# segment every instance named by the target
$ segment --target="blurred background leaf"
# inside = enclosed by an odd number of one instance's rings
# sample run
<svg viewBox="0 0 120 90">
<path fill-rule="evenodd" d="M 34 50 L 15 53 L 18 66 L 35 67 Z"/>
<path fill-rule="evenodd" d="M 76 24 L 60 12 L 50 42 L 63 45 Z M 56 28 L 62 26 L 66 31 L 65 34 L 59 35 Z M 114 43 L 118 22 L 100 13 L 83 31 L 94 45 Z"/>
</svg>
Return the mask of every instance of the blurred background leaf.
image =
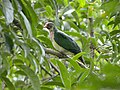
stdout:
<svg viewBox="0 0 120 90">
<path fill-rule="evenodd" d="M 120 8 L 120 4 L 119 0 L 59 0 L 0 0 L 0 90 L 60 90 L 64 89 L 77 90 L 119 90 L 120 78 L 119 70 L 120 64 Z M 49 37 L 49 33 L 45 28 L 43 30 L 44 24 L 49 21 L 54 22 L 58 29 L 62 31 L 72 37 L 81 48 L 82 52 L 76 55 L 71 54 L 67 53 L 66 56 L 70 58 L 59 58 L 52 53 L 59 53 L 55 50 Z M 85 60 L 87 68 L 82 68 L 77 60 L 81 55 Z M 93 30 L 94 37 L 91 37 L 90 26 Z M 53 51 L 49 54 L 46 50 L 47 48 Z M 93 24 L 91 27 L 90 19 L 91 17 L 93 20 Z M 91 42 L 93 46 L 93 51 L 91 51 Z M 94 58 L 91 58 L 91 53 L 93 54 Z"/>
</svg>

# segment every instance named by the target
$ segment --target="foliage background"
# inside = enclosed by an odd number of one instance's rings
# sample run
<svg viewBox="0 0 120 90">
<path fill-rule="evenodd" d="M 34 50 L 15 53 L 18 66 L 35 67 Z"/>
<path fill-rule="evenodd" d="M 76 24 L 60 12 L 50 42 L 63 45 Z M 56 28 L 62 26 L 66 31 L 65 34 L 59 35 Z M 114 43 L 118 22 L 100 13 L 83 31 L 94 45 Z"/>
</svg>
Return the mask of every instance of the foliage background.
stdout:
<svg viewBox="0 0 120 90">
<path fill-rule="evenodd" d="M 119 90 L 120 86 L 120 33 L 120 29 L 119 31 L 120 25 L 120 0 L 0 0 L 0 89 L 3 90 L 86 90 Z M 77 55 L 70 57 L 72 58 L 64 59 L 65 58 L 60 59 L 51 53 L 46 51 L 47 48 L 51 48 L 53 52 L 55 50 L 49 38 L 49 33 L 43 29 L 44 24 L 48 21 L 54 21 L 55 25 L 62 31 L 66 33 L 72 37 L 78 44 L 81 48 L 82 52 Z M 76 60 L 82 55 L 87 63 L 86 66 L 89 68 L 84 68 L 80 67 Z"/>
</svg>

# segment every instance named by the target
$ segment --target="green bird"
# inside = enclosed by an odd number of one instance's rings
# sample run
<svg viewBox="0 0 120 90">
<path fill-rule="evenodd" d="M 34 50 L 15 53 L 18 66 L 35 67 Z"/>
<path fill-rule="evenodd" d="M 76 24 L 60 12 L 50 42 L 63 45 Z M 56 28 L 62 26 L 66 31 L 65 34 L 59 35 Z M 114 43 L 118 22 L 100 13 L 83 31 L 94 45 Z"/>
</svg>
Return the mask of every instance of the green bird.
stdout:
<svg viewBox="0 0 120 90">
<path fill-rule="evenodd" d="M 44 27 L 45 28 L 47 28 L 49 30 L 50 34 L 50 38 L 54 47 L 55 47 L 55 49 L 61 52 L 64 52 L 62 51 L 66 50 L 72 53 L 77 54 L 81 52 L 81 50 L 79 46 L 77 44 L 71 37 L 59 30 L 55 27 L 54 23 L 50 22 L 47 22 Z M 85 62 L 82 57 L 80 57 L 78 58 L 82 61 L 81 62 L 85 64 Z"/>
</svg>

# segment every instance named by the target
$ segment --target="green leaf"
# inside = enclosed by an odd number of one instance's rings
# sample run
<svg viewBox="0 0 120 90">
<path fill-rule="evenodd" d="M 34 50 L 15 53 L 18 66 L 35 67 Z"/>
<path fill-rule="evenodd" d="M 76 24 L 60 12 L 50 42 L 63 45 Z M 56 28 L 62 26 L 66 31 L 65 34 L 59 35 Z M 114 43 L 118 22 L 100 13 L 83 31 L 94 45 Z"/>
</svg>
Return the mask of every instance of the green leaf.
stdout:
<svg viewBox="0 0 120 90">
<path fill-rule="evenodd" d="M 103 35 L 102 37 L 99 33 L 98 36 L 99 40 L 103 43 L 101 44 L 104 44 L 104 40 Z M 99 43 L 99 42 L 98 41 L 98 43 Z"/>
<path fill-rule="evenodd" d="M 60 76 L 63 83 L 66 89 L 70 89 L 71 85 L 71 80 L 67 70 L 65 66 L 62 62 L 58 61 L 57 62 L 60 72 Z"/>
<path fill-rule="evenodd" d="M 30 48 L 27 44 L 23 43 L 21 43 L 21 47 L 23 48 L 25 57 L 27 57 L 28 56 L 30 52 Z"/>
<path fill-rule="evenodd" d="M 3 79 L 5 83 L 9 89 L 10 90 L 15 90 L 15 88 L 13 84 L 8 78 L 4 77 L 2 77 L 2 81 Z"/>
<path fill-rule="evenodd" d="M 70 10 L 71 10 L 71 6 L 69 5 L 65 7 L 60 13 L 61 17 L 63 15 Z"/>
<path fill-rule="evenodd" d="M 31 39 L 32 39 L 32 31 L 31 26 L 29 21 L 22 11 L 19 12 L 22 17 L 26 28 Z"/>
<path fill-rule="evenodd" d="M 107 24 L 108 26 L 114 24 L 115 22 L 114 21 L 111 21 Z"/>
<path fill-rule="evenodd" d="M 38 23 L 38 18 L 33 8 L 32 7 L 30 2 L 26 0 L 21 0 L 25 7 L 28 11 L 30 16 L 30 18 L 32 22 L 31 21 L 32 26 L 36 27 Z"/>
<path fill-rule="evenodd" d="M 13 47 L 14 45 L 13 40 L 10 36 L 9 33 L 4 33 L 5 37 L 5 39 L 6 43 L 5 41 L 6 46 L 11 53 L 13 53 Z"/>
<path fill-rule="evenodd" d="M 71 59 L 68 60 L 70 63 L 78 73 L 79 72 L 81 71 L 81 68 L 77 62 Z"/>
<path fill-rule="evenodd" d="M 97 47 L 97 42 L 96 38 L 92 37 L 91 37 L 87 40 L 90 40 L 95 47 Z"/>
<path fill-rule="evenodd" d="M 112 78 L 116 78 L 117 80 L 117 76 L 120 76 L 120 67 L 118 65 L 114 64 L 106 63 L 108 64 L 106 64 L 103 66 L 102 66 L 101 70 L 104 74 L 108 75 L 112 75 L 109 77 L 116 76 Z M 114 74 L 113 75 L 113 73 L 114 73 Z M 113 81 L 113 80 L 112 79 L 112 81 Z"/>
<path fill-rule="evenodd" d="M 38 76 L 36 75 L 35 74 L 29 67 L 22 65 L 18 65 L 18 67 L 19 67 L 26 73 L 30 80 L 32 84 L 32 86 L 34 89 L 35 90 L 40 90 L 40 82 Z"/>
<path fill-rule="evenodd" d="M 72 72 L 71 77 L 71 82 L 72 84 L 75 83 L 83 72 L 83 70 L 77 62 L 71 59 L 68 60 L 75 70 L 73 71 L 72 69 L 72 71 L 71 74 Z"/>
<path fill-rule="evenodd" d="M 120 32 L 120 30 L 114 30 L 110 32 L 111 37 L 112 36 L 116 34 L 119 34 Z"/>
<path fill-rule="evenodd" d="M 102 71 L 102 73 L 104 73 L 105 77 L 104 77 L 104 81 L 103 82 L 104 83 L 104 86 L 108 87 L 109 86 L 109 87 L 115 88 L 116 90 L 118 90 L 118 88 L 120 88 L 119 84 L 120 84 L 119 80 L 120 80 L 120 67 L 117 65 L 116 64 L 110 64 L 110 63 L 105 64 L 104 66 L 102 66 L 101 71 Z M 108 82 L 110 82 L 108 83 Z M 117 89 L 116 88 L 117 88 Z"/>
<path fill-rule="evenodd" d="M 79 17 L 77 12 L 75 11 L 73 12 L 72 13 L 72 14 L 79 25 Z"/>
<path fill-rule="evenodd" d="M 59 81 L 51 81 L 49 82 L 48 82 L 44 85 L 54 86 L 54 85 L 62 87 L 64 87 L 63 83 Z"/>
<path fill-rule="evenodd" d="M 25 86 L 25 82 L 21 80 L 17 80 L 15 83 L 15 86 L 18 88 L 24 87 Z"/>
<path fill-rule="evenodd" d="M 80 34 L 81 33 L 75 32 L 66 31 L 64 32 L 70 35 L 75 37 L 75 36 L 79 38 L 80 38 L 84 37 Z"/>
<path fill-rule="evenodd" d="M 117 24 L 118 25 L 120 22 L 120 13 L 118 13 L 115 17 L 114 23 L 114 27 L 112 28 L 115 28 Z"/>
<path fill-rule="evenodd" d="M 45 56 L 45 52 L 43 48 L 43 47 L 39 41 L 34 38 L 32 38 L 35 43 L 37 43 L 37 44 L 40 48 L 42 55 L 43 56 Z"/>
<path fill-rule="evenodd" d="M 66 13 L 65 11 L 63 15 L 69 15 L 73 13 L 74 11 L 75 13 L 75 9 L 70 9 L 66 11 Z"/>
<path fill-rule="evenodd" d="M 29 86 L 25 86 L 21 89 L 24 90 L 35 90 L 31 87 Z"/>
<path fill-rule="evenodd" d="M 82 75 L 79 80 L 78 82 L 80 83 L 84 83 L 82 82 L 87 78 L 89 74 L 89 70 L 86 70 Z"/>
<path fill-rule="evenodd" d="M 13 22 L 14 18 L 14 12 L 11 2 L 8 0 L 2 0 L 3 6 L 3 12 L 5 16 L 6 20 L 6 23 L 7 25 Z"/>
<path fill-rule="evenodd" d="M 68 0 L 64 0 L 64 5 L 67 6 L 68 4 Z"/>
<path fill-rule="evenodd" d="M 21 0 L 17 1 L 19 2 L 22 8 L 23 13 L 24 13 L 27 18 L 27 20 L 28 18 L 31 25 L 33 32 L 34 34 L 35 30 L 34 31 L 35 28 L 38 24 L 38 19 L 37 15 L 34 10 L 36 9 L 32 9 L 34 8 L 30 5 L 32 5 L 31 1 Z M 18 8 L 20 7 L 19 5 Z M 19 12 L 21 11 L 20 9 Z"/>
<path fill-rule="evenodd" d="M 14 0 L 12 0 L 12 3 L 15 13 L 18 12 L 18 1 Z"/>
<path fill-rule="evenodd" d="M 22 76 L 27 76 L 25 72 L 20 70 L 19 70 L 15 72 L 15 74 L 24 75 Z"/>
<path fill-rule="evenodd" d="M 116 12 L 120 9 L 118 8 L 116 8 L 119 3 L 118 4 L 119 0 L 112 0 L 110 1 L 109 1 L 105 3 L 104 2 L 101 6 L 101 8 L 105 10 L 108 15 L 112 13 Z"/>
<path fill-rule="evenodd" d="M 0 24 L 0 32 L 1 32 L 3 28 Z"/>
<path fill-rule="evenodd" d="M 120 54 L 116 55 L 118 56 L 112 61 L 115 63 L 117 63 L 120 59 Z"/>
<path fill-rule="evenodd" d="M 54 48 L 51 41 L 49 41 L 51 40 L 44 36 L 38 36 L 37 39 L 38 37 L 40 41 L 44 43 L 50 48 Z"/>
<path fill-rule="evenodd" d="M 104 17 L 100 16 L 96 18 L 94 22 L 94 26 L 96 26 L 100 24 L 102 23 L 100 22 L 104 19 L 102 18 Z"/>
<path fill-rule="evenodd" d="M 13 64 L 17 65 L 21 65 L 22 64 L 23 66 L 24 62 L 20 59 L 13 59 Z"/>
<path fill-rule="evenodd" d="M 114 57 L 115 59 L 118 54 L 118 50 L 117 45 L 115 41 L 113 41 L 112 43 L 114 54 L 113 52 L 113 57 L 112 60 Z"/>
<path fill-rule="evenodd" d="M 53 11 L 50 5 L 47 5 L 45 8 L 47 13 L 51 16 L 52 16 L 52 13 Z"/>
<path fill-rule="evenodd" d="M 75 61 L 84 54 L 87 54 L 85 52 L 81 52 L 72 57 L 73 60 Z"/>
<path fill-rule="evenodd" d="M 74 24 L 71 20 L 67 20 L 67 21 L 70 25 L 71 27 L 75 29 L 75 30 L 79 32 L 81 30 L 77 27 L 78 26 Z"/>
<path fill-rule="evenodd" d="M 53 88 L 43 86 L 42 85 L 41 90 L 53 90 Z"/>
<path fill-rule="evenodd" d="M 80 4 L 81 7 L 84 7 L 86 0 L 77 0 Z"/>
<path fill-rule="evenodd" d="M 35 10 L 32 6 L 32 3 L 29 1 L 23 0 L 19 0 L 20 3 L 22 7 L 22 10 L 25 15 L 29 21 L 30 25 L 31 25 L 33 37 L 34 36 L 37 34 L 36 29 L 37 24 L 38 26 L 38 17 L 36 13 L 35 14 Z"/>
<path fill-rule="evenodd" d="M 3 52 L 1 53 L 0 51 L 0 59 L 2 64 L 0 70 L 0 75 L 1 75 L 7 70 L 11 67 L 10 66 L 8 62 L 8 57 L 7 59 L 8 55 L 7 54 L 9 53 Z"/>
</svg>

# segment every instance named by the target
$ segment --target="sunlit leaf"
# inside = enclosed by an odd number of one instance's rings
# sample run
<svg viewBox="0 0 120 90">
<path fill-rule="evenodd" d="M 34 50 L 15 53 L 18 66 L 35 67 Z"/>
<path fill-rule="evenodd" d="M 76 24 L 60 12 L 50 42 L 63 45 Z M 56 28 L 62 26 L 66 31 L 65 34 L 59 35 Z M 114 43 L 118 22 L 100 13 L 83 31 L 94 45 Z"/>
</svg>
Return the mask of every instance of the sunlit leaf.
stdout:
<svg viewBox="0 0 120 90">
<path fill-rule="evenodd" d="M 38 36 L 39 40 L 44 43 L 50 48 L 54 48 L 51 41 L 46 37 L 42 36 Z"/>
<path fill-rule="evenodd" d="M 23 65 L 19 65 L 18 67 L 19 67 L 26 73 L 30 80 L 32 84 L 32 86 L 34 89 L 35 90 L 40 90 L 40 83 L 39 79 L 35 73 L 28 67 Z"/>
<path fill-rule="evenodd" d="M 76 60 L 84 54 L 85 54 L 85 52 L 81 52 L 72 57 L 73 60 L 75 61 Z"/>
<path fill-rule="evenodd" d="M 69 20 L 66 21 L 70 24 L 71 27 L 75 29 L 75 30 L 79 32 L 80 28 L 79 30 L 78 26 L 71 21 Z"/>
<path fill-rule="evenodd" d="M 64 15 L 68 15 L 73 13 L 75 10 L 73 9 L 69 9 L 71 10 L 67 10 L 64 14 Z"/>
<path fill-rule="evenodd" d="M 10 90 L 10 89 L 15 90 L 15 88 L 13 84 L 8 78 L 4 77 L 2 77 L 2 79 L 5 83 L 9 89 Z"/>
<path fill-rule="evenodd" d="M 20 13 L 23 18 L 24 22 L 24 23 L 28 32 L 28 33 L 31 39 L 32 37 L 32 31 L 30 23 L 27 18 L 21 10 Z"/>
<path fill-rule="evenodd" d="M 14 18 L 14 12 L 11 2 L 8 0 L 2 0 L 3 2 L 3 12 L 5 16 L 6 20 L 6 23 L 7 25 L 13 22 Z"/>
<path fill-rule="evenodd" d="M 79 17 L 77 12 L 75 11 L 73 12 L 72 13 L 72 14 L 76 20 L 79 25 Z"/>
<path fill-rule="evenodd" d="M 113 0 L 102 4 L 101 8 L 105 10 L 108 14 L 108 15 L 114 12 L 118 12 L 116 11 L 120 9 L 116 8 L 119 3 L 118 4 L 119 0 Z"/>
<path fill-rule="evenodd" d="M 34 38 L 33 37 L 33 41 L 38 44 L 38 45 L 40 48 L 42 55 L 45 56 L 45 52 L 40 42 Z"/>
<path fill-rule="evenodd" d="M 84 7 L 86 0 L 78 0 L 78 2 L 79 2 L 81 7 Z"/>
<path fill-rule="evenodd" d="M 83 37 L 80 33 L 74 32 L 65 31 L 66 34 L 67 32 L 67 34 L 75 37 L 82 38 Z"/>
<path fill-rule="evenodd" d="M 79 83 L 81 83 L 87 78 L 89 74 L 89 70 L 86 70 L 82 75 L 79 80 Z"/>
<path fill-rule="evenodd" d="M 69 59 L 70 64 L 72 65 L 77 72 L 80 72 L 81 70 L 81 68 L 77 62 L 73 60 Z"/>
<path fill-rule="evenodd" d="M 60 76 L 63 83 L 66 89 L 70 89 L 71 85 L 71 81 L 67 70 L 65 66 L 62 62 L 58 61 L 57 61 L 60 72 Z"/>
<path fill-rule="evenodd" d="M 64 0 L 64 3 L 66 7 L 68 4 L 68 0 Z"/>
<path fill-rule="evenodd" d="M 47 5 L 45 8 L 47 13 L 51 16 L 52 16 L 52 14 L 53 10 L 52 10 L 51 6 Z"/>
</svg>

